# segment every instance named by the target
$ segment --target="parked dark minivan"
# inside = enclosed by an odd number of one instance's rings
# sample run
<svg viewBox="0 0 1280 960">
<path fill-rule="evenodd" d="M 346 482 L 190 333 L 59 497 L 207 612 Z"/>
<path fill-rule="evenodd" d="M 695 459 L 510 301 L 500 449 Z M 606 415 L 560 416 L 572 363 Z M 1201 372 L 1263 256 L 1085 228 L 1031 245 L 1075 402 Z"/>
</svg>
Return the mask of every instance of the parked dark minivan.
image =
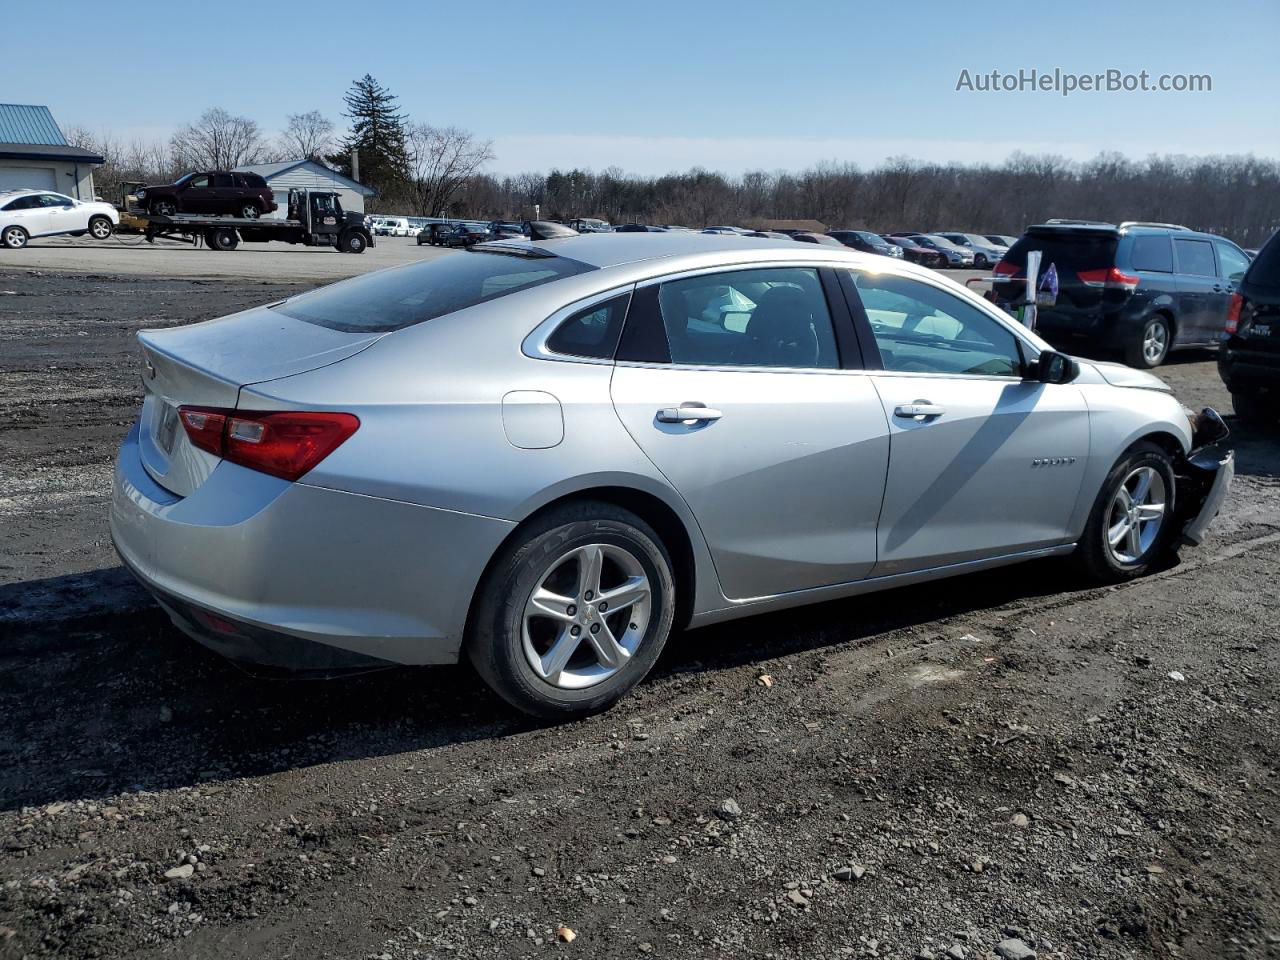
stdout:
<svg viewBox="0 0 1280 960">
<path fill-rule="evenodd" d="M 177 213 L 232 216 L 253 219 L 276 210 L 277 206 L 271 189 L 260 175 L 251 173 L 211 171 L 184 175 L 172 184 L 146 186 L 136 194 L 139 202 L 153 215 L 169 216 Z"/>
<path fill-rule="evenodd" d="M 1130 366 L 1148 368 L 1159 366 L 1173 349 L 1217 346 L 1226 323 L 1231 296 L 1248 268 L 1249 259 L 1237 245 L 1221 237 L 1169 224 L 1126 222 L 1119 225 L 1092 221 L 1052 220 L 1029 228 L 994 267 L 996 277 L 1024 278 L 1028 250 L 1042 250 L 1041 275 L 1055 265 L 1059 286 L 1056 306 L 1039 308 L 1036 331 L 1058 347 L 1120 353 Z M 997 298 L 1011 302 L 1024 298 L 1023 284 L 995 283 Z"/>
<path fill-rule="evenodd" d="M 1238 291 L 1231 296 L 1218 361 L 1219 374 L 1232 396 L 1233 408 L 1241 420 L 1274 423 L 1280 422 L 1280 233 L 1276 233 L 1260 251 L 1240 282 Z"/>
</svg>

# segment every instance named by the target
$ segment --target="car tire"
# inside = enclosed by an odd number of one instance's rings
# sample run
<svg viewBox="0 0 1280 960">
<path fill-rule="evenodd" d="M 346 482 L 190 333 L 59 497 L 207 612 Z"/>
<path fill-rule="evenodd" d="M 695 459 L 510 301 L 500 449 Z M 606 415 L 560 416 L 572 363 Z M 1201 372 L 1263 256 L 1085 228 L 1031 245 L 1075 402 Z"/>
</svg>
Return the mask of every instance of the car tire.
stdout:
<svg viewBox="0 0 1280 960">
<path fill-rule="evenodd" d="M 1144 576 L 1160 564 L 1173 545 L 1176 532 L 1176 481 L 1171 457 L 1165 449 L 1149 441 L 1141 441 L 1127 450 L 1109 473 L 1098 494 L 1073 557 L 1076 566 L 1085 577 L 1096 583 L 1118 583 Z M 1143 499 L 1135 504 L 1134 495 L 1144 490 Z M 1139 517 L 1136 534 L 1132 532 L 1134 516 Z M 1120 494 L 1123 487 L 1127 500 Z"/>
<path fill-rule="evenodd" d="M 1280 422 L 1280 402 L 1254 393 L 1231 392 L 1232 407 L 1238 419 L 1250 425 L 1269 425 Z"/>
<path fill-rule="evenodd" d="M 973 267 L 976 269 L 985 269 L 991 264 L 985 254 L 976 254 L 974 260 Z"/>
<path fill-rule="evenodd" d="M 152 215 L 161 216 L 174 216 L 177 212 L 176 204 L 171 201 L 162 200 L 158 201 L 153 201 L 149 206 L 149 210 Z"/>
<path fill-rule="evenodd" d="M 260 219 L 262 212 L 260 208 L 255 202 L 247 202 L 242 204 L 239 210 L 239 214 L 242 219 Z"/>
<path fill-rule="evenodd" d="M 365 237 L 357 231 L 353 231 L 342 240 L 341 251 L 353 254 L 363 254 L 367 247 L 367 241 Z"/>
<path fill-rule="evenodd" d="M 88 225 L 88 233 L 96 240 L 103 241 L 111 237 L 113 230 L 113 226 L 111 220 L 105 216 L 98 215 L 90 218 Z"/>
<path fill-rule="evenodd" d="M 643 519 L 629 511 L 604 502 L 584 501 L 554 509 L 521 528 L 495 559 L 477 591 L 469 619 L 466 651 L 477 672 L 498 695 L 523 713 L 561 721 L 606 710 L 641 681 L 656 662 L 670 633 L 675 613 L 675 591 L 671 557 L 657 534 Z M 599 610 L 593 587 L 607 597 L 621 585 L 630 585 L 635 600 L 613 610 Z M 560 598 L 559 614 L 552 616 L 533 600 L 538 591 Z M 595 638 L 620 636 L 621 640 L 609 644 Z"/>
<path fill-rule="evenodd" d="M 30 236 L 24 228 L 17 226 L 11 226 L 4 229 L 3 233 L 0 237 L 3 246 L 9 249 L 20 249 L 26 246 Z"/>
<path fill-rule="evenodd" d="M 1174 329 L 1168 317 L 1162 314 L 1154 314 L 1145 321 L 1138 333 L 1125 347 L 1124 358 L 1127 365 L 1141 369 L 1151 369 L 1159 366 L 1166 360 L 1173 343 Z"/>
</svg>

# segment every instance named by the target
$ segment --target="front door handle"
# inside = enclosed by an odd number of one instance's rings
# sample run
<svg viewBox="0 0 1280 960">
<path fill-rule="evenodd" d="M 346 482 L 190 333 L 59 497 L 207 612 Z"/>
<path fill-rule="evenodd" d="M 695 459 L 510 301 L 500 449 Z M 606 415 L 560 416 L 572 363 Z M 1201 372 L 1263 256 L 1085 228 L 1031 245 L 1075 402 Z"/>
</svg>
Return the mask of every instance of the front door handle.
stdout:
<svg viewBox="0 0 1280 960">
<path fill-rule="evenodd" d="M 721 418 L 723 414 L 720 410 L 692 403 L 684 403 L 677 407 L 662 408 L 657 413 L 657 421 L 665 423 L 702 422 L 712 422 Z"/>
<path fill-rule="evenodd" d="M 914 401 L 916 402 L 896 406 L 894 410 L 895 417 L 921 421 L 942 416 L 945 412 L 945 407 L 924 401 Z"/>
</svg>

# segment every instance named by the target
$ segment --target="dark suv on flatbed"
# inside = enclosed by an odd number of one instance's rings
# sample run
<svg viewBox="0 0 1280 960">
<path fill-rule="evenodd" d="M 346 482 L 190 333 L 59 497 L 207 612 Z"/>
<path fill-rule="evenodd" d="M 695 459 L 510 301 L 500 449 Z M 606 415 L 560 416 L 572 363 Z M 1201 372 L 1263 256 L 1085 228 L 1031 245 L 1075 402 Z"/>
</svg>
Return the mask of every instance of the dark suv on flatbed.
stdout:
<svg viewBox="0 0 1280 960">
<path fill-rule="evenodd" d="M 1233 409 L 1242 420 L 1276 423 L 1280 420 L 1280 233 L 1276 233 L 1262 249 L 1247 271 L 1230 303 L 1218 359 L 1219 372 L 1232 397 Z"/>
<path fill-rule="evenodd" d="M 1062 349 L 1081 347 L 1121 354 L 1130 366 L 1148 368 L 1162 364 L 1171 349 L 1217 346 L 1226 322 L 1232 295 L 1248 268 L 1249 258 L 1237 245 L 1221 237 L 1169 224 L 1135 223 L 1110 224 L 1088 221 L 1053 220 L 1029 228 L 993 268 L 997 277 L 1024 279 L 1028 250 L 1042 250 L 1041 275 L 1055 265 L 1060 286 L 1056 306 L 1039 308 L 1036 331 Z M 1012 303 L 1025 297 L 1024 283 L 995 283 L 997 298 Z"/>
<path fill-rule="evenodd" d="M 138 201 L 149 214 L 167 216 L 178 213 L 235 216 L 253 220 L 277 209 L 273 192 L 261 175 L 244 172 L 213 172 L 187 174 L 171 184 L 147 186 L 136 194 Z"/>
</svg>

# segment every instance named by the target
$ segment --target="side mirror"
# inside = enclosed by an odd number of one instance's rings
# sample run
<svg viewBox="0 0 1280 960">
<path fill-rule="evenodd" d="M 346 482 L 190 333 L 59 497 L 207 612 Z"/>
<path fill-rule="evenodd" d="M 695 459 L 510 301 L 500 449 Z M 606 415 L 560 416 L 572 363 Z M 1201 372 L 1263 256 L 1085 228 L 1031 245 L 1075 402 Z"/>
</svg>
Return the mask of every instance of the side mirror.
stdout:
<svg viewBox="0 0 1280 960">
<path fill-rule="evenodd" d="M 1066 354 L 1050 350 L 1044 350 L 1040 355 L 1035 365 L 1035 379 L 1042 383 L 1063 384 L 1073 381 L 1079 374 L 1079 365 L 1075 360 Z"/>
</svg>

